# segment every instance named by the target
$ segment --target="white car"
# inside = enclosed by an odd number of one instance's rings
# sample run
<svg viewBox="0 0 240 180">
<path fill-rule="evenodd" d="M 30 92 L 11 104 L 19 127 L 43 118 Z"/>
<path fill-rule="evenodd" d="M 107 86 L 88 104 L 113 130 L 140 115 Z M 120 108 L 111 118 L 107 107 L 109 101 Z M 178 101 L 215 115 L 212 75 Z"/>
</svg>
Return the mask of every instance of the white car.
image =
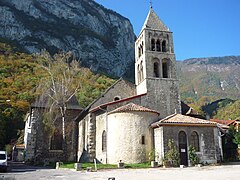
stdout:
<svg viewBox="0 0 240 180">
<path fill-rule="evenodd" d="M 5 151 L 0 151 L 0 170 L 3 170 L 5 173 L 7 170 L 7 152 Z"/>
</svg>

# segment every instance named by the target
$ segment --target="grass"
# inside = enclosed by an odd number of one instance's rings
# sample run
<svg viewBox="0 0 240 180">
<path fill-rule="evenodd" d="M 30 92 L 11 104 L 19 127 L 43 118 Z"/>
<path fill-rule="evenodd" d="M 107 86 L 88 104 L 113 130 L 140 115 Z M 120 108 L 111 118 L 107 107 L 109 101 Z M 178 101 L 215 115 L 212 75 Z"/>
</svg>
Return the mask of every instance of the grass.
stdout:
<svg viewBox="0 0 240 180">
<path fill-rule="evenodd" d="M 137 168 L 150 168 L 151 167 L 150 163 L 140 163 L 138 164 L 125 164 L 125 168 L 134 168 L 132 169 Z"/>
<path fill-rule="evenodd" d="M 125 164 L 125 168 L 131 168 L 135 169 L 140 168 L 151 168 L 150 163 L 142 163 L 138 164 Z M 117 167 L 117 165 L 111 164 L 97 164 L 97 169 L 116 169 Z M 74 163 L 72 162 L 68 162 L 70 163 L 64 163 L 59 167 L 62 168 L 74 169 Z M 95 169 L 95 167 L 94 163 L 81 163 L 83 169 L 87 169 L 88 167 L 92 167 L 92 169 Z"/>
<path fill-rule="evenodd" d="M 74 163 L 70 162 L 66 163 L 64 163 L 59 166 L 62 168 L 74 169 Z"/>
<path fill-rule="evenodd" d="M 107 164 L 97 164 L 97 168 L 100 169 L 110 169 L 117 168 L 117 165 Z M 70 162 L 68 163 L 64 163 L 59 167 L 63 168 L 74 169 L 74 164 L 76 163 Z M 94 163 L 81 163 L 83 169 L 87 169 L 89 167 L 93 167 L 91 168 L 95 169 L 95 167 Z"/>
</svg>

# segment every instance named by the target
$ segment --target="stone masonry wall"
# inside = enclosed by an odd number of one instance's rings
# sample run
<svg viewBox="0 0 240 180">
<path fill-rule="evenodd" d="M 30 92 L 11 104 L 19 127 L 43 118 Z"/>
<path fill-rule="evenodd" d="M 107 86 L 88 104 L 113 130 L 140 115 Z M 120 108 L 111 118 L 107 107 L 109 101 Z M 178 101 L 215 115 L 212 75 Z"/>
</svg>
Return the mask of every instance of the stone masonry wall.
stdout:
<svg viewBox="0 0 240 180">
<path fill-rule="evenodd" d="M 178 148 L 178 135 L 180 131 L 184 131 L 186 133 L 187 137 L 187 145 L 189 148 L 190 142 L 190 136 L 193 131 L 197 132 L 199 136 L 199 143 L 200 151 L 198 152 L 197 153 L 200 159 L 200 162 L 205 163 L 216 163 L 218 159 L 217 160 L 217 156 L 219 156 L 219 152 L 216 148 L 217 145 L 219 148 L 218 142 L 215 141 L 216 137 L 216 133 L 214 133 L 214 132 L 217 127 L 209 127 L 191 126 L 163 126 L 163 132 L 164 148 L 164 152 L 168 151 L 167 150 L 168 139 L 173 139 L 177 146 Z M 159 146 L 155 143 L 155 147 Z"/>
<path fill-rule="evenodd" d="M 26 152 L 25 157 L 25 161 L 32 161 L 35 155 L 36 141 L 36 123 L 38 115 L 33 111 L 31 111 L 27 119 L 27 121 L 25 125 L 25 133 L 24 137 L 25 149 Z"/>
<path fill-rule="evenodd" d="M 32 115 L 31 130 L 28 134 L 28 138 L 26 150 L 26 158 L 27 160 L 35 163 L 47 162 L 51 162 L 59 161 L 59 160 L 63 161 L 63 151 L 61 150 L 51 150 L 50 147 L 50 136 L 49 132 L 45 127 L 43 121 L 43 116 L 44 110 L 40 108 L 33 108 L 32 110 L 33 114 Z M 80 110 L 67 110 L 65 127 L 66 131 L 67 153 L 67 161 L 76 161 L 77 138 L 76 134 L 77 134 L 76 130 L 77 131 L 75 122 L 73 121 L 76 116 L 80 113 Z"/>
<path fill-rule="evenodd" d="M 121 159 L 125 163 L 142 163 L 148 161 L 148 155 L 153 149 L 153 131 L 149 125 L 157 119 L 158 115 L 154 113 L 144 112 L 124 112 L 120 113 L 116 113 L 110 114 L 108 118 L 107 145 L 107 163 L 114 164 L 118 163 Z M 142 135 L 146 139 L 144 144 L 141 143 Z"/>
<path fill-rule="evenodd" d="M 160 112 L 160 117 L 163 118 L 172 114 L 177 113 L 181 113 L 180 99 L 179 95 L 178 86 L 178 82 L 177 80 L 169 79 L 161 79 L 161 80 L 153 78 L 149 78 L 148 80 L 147 78 L 147 90 L 148 88 L 147 96 L 143 96 L 142 99 L 142 106 L 155 110 L 159 112 Z"/>
<path fill-rule="evenodd" d="M 89 114 L 88 131 L 87 137 L 88 135 L 87 144 L 87 149 L 88 157 L 90 162 L 94 162 L 93 161 L 96 155 L 96 118 L 95 114 L 91 113 Z"/>
<path fill-rule="evenodd" d="M 96 120 L 96 157 L 98 161 L 104 164 L 108 163 L 106 158 L 107 152 L 103 152 L 102 149 L 102 137 L 103 131 L 106 131 L 106 133 L 108 129 L 107 124 L 108 119 L 106 118 L 108 117 L 106 112 L 104 112 L 104 113 L 98 116 Z M 108 137 L 107 138 L 108 140 Z"/>
<path fill-rule="evenodd" d="M 127 98 L 128 97 L 136 95 L 135 85 L 131 83 L 121 79 L 115 85 L 108 89 L 106 94 L 105 94 L 93 104 L 91 108 L 97 107 L 98 106 L 102 104 L 114 101 L 115 96 L 116 97 L 119 97 L 121 99 Z"/>
</svg>

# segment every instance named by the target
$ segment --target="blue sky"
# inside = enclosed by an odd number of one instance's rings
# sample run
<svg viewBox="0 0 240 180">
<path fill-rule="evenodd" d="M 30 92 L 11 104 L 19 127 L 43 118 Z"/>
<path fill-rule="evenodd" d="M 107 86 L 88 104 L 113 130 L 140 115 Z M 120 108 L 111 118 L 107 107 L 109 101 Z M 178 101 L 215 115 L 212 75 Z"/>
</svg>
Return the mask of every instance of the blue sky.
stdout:
<svg viewBox="0 0 240 180">
<path fill-rule="evenodd" d="M 183 60 L 189 58 L 221 56 L 236 55 L 240 55 L 240 0 L 152 0 L 153 4 L 153 8 L 160 18 L 170 29 L 173 33 L 175 52 L 177 60 Z M 138 35 L 148 13 L 150 5 L 149 4 L 149 0 L 95 0 L 100 4 L 121 14 L 130 20 L 133 26 L 136 35 Z"/>
</svg>

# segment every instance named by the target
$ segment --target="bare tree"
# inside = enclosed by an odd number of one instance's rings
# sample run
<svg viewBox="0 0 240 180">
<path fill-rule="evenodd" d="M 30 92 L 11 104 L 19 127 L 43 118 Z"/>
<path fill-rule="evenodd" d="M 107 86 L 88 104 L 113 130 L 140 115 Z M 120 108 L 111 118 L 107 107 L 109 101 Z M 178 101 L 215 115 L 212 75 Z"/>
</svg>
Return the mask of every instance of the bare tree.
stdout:
<svg viewBox="0 0 240 180">
<path fill-rule="evenodd" d="M 39 65 L 47 72 L 47 76 L 44 77 L 39 85 L 38 90 L 42 93 L 44 93 L 44 97 L 47 97 L 48 101 L 48 108 L 46 108 L 48 112 L 46 114 L 51 117 L 49 118 L 53 126 L 54 122 L 60 118 L 57 115 L 56 110 L 60 111 L 60 116 L 62 127 L 62 138 L 63 142 L 62 146 L 65 160 L 66 160 L 67 154 L 66 149 L 67 151 L 66 134 L 66 114 L 68 103 L 71 99 L 77 92 L 81 86 L 80 82 L 82 82 L 76 78 L 81 74 L 81 68 L 79 68 L 79 63 L 75 60 L 72 59 L 72 52 L 56 54 L 52 57 L 48 52 L 44 51 L 40 54 Z"/>
</svg>

